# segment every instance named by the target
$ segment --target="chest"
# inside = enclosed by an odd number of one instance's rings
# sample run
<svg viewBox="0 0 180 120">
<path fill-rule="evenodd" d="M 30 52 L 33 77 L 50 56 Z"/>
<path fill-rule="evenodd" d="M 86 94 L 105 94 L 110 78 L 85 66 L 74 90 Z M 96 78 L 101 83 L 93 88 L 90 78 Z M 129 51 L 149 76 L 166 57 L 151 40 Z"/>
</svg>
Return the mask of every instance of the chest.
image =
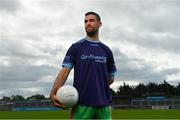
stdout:
<svg viewBox="0 0 180 120">
<path fill-rule="evenodd" d="M 106 64 L 108 56 L 107 55 L 105 49 L 103 49 L 103 47 L 95 45 L 89 45 L 87 46 L 83 46 L 78 50 L 77 59 L 79 62 L 83 63 L 90 62 L 100 64 Z"/>
</svg>

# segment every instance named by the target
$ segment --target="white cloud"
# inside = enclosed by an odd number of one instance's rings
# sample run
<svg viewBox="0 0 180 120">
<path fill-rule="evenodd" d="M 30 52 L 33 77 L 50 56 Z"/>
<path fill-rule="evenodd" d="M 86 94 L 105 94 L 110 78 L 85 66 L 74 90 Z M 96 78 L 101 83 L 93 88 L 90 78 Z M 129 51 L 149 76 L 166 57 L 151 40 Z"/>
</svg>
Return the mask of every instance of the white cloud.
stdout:
<svg viewBox="0 0 180 120">
<path fill-rule="evenodd" d="M 17 0 L 0 0 L 1 5 L 0 3 L 0 9 L 1 11 L 5 11 L 11 13 L 12 12 L 16 12 L 21 6 L 20 2 Z"/>
<path fill-rule="evenodd" d="M 180 76 L 180 71 L 179 73 L 167 75 L 167 81 L 171 83 L 174 83 L 176 86 L 177 84 L 175 84 L 176 82 L 177 80 L 179 83 Z"/>
</svg>

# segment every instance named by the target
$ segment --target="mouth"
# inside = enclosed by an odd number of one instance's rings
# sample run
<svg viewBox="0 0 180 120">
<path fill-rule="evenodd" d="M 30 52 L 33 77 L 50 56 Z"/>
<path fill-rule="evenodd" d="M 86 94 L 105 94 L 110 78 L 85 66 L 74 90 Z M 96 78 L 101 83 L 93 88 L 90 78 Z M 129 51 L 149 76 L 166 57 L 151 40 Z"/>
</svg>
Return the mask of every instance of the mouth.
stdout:
<svg viewBox="0 0 180 120">
<path fill-rule="evenodd" d="M 94 28 L 91 27 L 87 27 L 86 30 L 90 30 Z"/>
<path fill-rule="evenodd" d="M 87 29 L 91 28 L 93 27 L 87 27 Z"/>
</svg>

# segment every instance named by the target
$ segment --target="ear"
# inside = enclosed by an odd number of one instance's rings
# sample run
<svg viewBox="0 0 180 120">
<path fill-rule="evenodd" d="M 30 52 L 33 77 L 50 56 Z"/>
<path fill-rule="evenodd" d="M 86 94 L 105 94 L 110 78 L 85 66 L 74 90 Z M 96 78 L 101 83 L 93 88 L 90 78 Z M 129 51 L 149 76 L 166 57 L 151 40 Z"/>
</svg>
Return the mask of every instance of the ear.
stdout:
<svg viewBox="0 0 180 120">
<path fill-rule="evenodd" d="M 99 22 L 99 27 L 103 26 L 102 25 L 102 22 Z"/>
</svg>

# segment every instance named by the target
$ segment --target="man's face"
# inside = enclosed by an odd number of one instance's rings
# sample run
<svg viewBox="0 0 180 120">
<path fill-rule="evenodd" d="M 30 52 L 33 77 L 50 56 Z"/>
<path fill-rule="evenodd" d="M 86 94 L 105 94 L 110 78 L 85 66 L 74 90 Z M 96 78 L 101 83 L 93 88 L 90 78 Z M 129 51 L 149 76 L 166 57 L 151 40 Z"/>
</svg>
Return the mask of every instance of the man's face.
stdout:
<svg viewBox="0 0 180 120">
<path fill-rule="evenodd" d="M 101 26 L 101 22 L 99 20 L 98 22 L 95 15 L 90 15 L 92 14 L 85 16 L 84 25 L 85 23 L 85 28 L 87 35 L 91 36 L 95 35 L 98 31 L 100 26 Z"/>
</svg>

